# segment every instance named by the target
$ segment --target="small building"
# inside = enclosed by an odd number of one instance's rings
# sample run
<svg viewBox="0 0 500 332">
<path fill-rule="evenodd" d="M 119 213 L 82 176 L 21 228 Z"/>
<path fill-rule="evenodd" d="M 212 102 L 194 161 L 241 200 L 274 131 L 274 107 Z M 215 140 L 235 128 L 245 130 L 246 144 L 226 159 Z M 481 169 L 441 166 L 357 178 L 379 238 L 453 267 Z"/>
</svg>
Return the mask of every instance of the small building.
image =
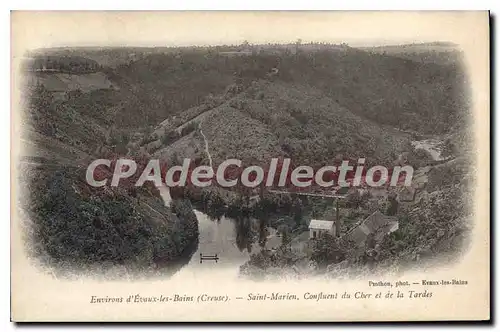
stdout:
<svg viewBox="0 0 500 332">
<path fill-rule="evenodd" d="M 345 239 L 351 240 L 355 242 L 359 245 L 363 245 L 367 239 L 369 235 L 373 235 L 376 242 L 380 241 L 386 235 L 398 230 L 399 224 L 397 217 L 393 216 L 388 216 L 383 214 L 377 210 L 365 219 L 357 223 L 358 224 L 345 234 Z"/>
<path fill-rule="evenodd" d="M 334 221 L 326 220 L 320 220 L 312 219 L 309 225 L 309 237 L 310 239 L 314 239 L 318 238 L 321 234 L 328 233 L 332 234 L 330 235 L 335 235 L 335 225 Z"/>
</svg>

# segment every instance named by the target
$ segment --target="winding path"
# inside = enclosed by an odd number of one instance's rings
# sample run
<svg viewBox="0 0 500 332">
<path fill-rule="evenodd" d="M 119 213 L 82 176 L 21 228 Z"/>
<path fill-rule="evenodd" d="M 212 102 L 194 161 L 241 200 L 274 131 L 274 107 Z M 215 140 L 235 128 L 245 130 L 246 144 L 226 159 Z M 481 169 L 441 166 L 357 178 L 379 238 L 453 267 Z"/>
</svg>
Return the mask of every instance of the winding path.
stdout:
<svg viewBox="0 0 500 332">
<path fill-rule="evenodd" d="M 202 136 L 204 140 L 205 146 L 205 151 L 209 159 L 209 165 L 213 170 L 213 164 L 212 157 L 209 151 L 209 147 L 207 138 L 206 137 L 202 131 L 202 130 L 201 126 L 202 122 L 200 122 L 198 127 Z"/>
<path fill-rule="evenodd" d="M 159 188 L 160 194 L 164 202 L 165 206 L 169 207 L 172 200 L 170 193 L 170 190 L 168 186 L 160 186 Z M 205 151 L 209 159 L 209 165 L 213 170 L 213 163 L 211 155 L 209 151 L 209 147 L 207 138 L 206 137 L 203 133 L 201 127 L 201 121 L 198 126 L 199 129 L 202 136 L 204 140 L 205 146 Z"/>
</svg>

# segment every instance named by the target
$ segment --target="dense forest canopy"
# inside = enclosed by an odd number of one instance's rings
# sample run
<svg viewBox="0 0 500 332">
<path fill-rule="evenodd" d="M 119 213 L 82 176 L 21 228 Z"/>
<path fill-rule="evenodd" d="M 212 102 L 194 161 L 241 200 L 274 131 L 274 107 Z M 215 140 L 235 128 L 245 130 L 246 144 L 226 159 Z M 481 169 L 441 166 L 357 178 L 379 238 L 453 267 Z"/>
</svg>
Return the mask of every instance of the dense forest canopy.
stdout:
<svg viewBox="0 0 500 332">
<path fill-rule="evenodd" d="M 149 123 L 160 122 L 165 118 L 200 103 L 206 95 L 220 93 L 231 83 L 240 83 L 248 86 L 254 80 L 265 79 L 273 67 L 280 70 L 276 80 L 300 83 L 320 89 L 323 93 L 354 113 L 381 124 L 427 133 L 443 133 L 449 128 L 448 124 L 457 114 L 465 110 L 465 77 L 459 65 L 439 65 L 431 63 L 420 63 L 409 60 L 349 48 L 340 50 L 278 55 L 260 54 L 230 57 L 222 56 L 217 53 L 157 54 L 147 56 L 143 59 L 119 66 L 110 73 L 110 77 L 126 87 L 127 95 L 121 114 L 132 114 L 132 109 L 143 115 L 143 119 Z"/>
<path fill-rule="evenodd" d="M 88 51 L 87 57 L 61 51 L 57 53 L 62 55 L 35 56 L 32 68 L 75 73 L 93 72 L 99 70 L 105 72 L 114 84 L 121 87 L 121 104 L 117 121 L 122 125 L 128 126 L 160 123 L 164 119 L 203 102 L 207 95 L 221 93 L 231 83 L 240 83 L 248 86 L 253 80 L 266 79 L 273 67 L 279 70 L 278 80 L 308 85 L 318 89 L 354 113 L 376 122 L 407 130 L 413 130 L 425 133 L 443 133 L 449 128 L 448 124 L 461 112 L 465 112 L 467 95 L 465 74 L 455 53 L 448 52 L 456 61 L 444 64 L 416 61 L 392 55 L 388 52 L 383 53 L 377 48 L 362 50 L 343 45 L 303 44 L 299 48 L 293 44 L 281 46 L 277 45 L 236 47 L 222 46 L 191 48 L 138 49 L 133 53 L 128 53 L 127 61 L 122 61 L 113 66 L 102 66 L 95 60 L 97 52 Z M 252 51 L 248 54 L 231 56 L 223 53 L 237 53 L 246 48 Z M 101 53 L 119 54 L 123 59 L 124 50 L 114 49 Z"/>
</svg>

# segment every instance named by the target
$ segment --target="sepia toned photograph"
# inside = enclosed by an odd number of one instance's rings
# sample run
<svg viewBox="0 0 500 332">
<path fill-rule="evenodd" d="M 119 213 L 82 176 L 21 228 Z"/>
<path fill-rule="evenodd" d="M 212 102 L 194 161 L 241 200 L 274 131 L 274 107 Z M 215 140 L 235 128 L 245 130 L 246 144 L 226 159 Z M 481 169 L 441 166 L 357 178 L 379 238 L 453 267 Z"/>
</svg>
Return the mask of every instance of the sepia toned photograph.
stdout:
<svg viewBox="0 0 500 332">
<path fill-rule="evenodd" d="M 12 321 L 359 321 L 490 320 L 489 121 L 489 14 L 485 12 L 19 12 L 12 12 L 12 205 L 11 226 Z"/>
</svg>

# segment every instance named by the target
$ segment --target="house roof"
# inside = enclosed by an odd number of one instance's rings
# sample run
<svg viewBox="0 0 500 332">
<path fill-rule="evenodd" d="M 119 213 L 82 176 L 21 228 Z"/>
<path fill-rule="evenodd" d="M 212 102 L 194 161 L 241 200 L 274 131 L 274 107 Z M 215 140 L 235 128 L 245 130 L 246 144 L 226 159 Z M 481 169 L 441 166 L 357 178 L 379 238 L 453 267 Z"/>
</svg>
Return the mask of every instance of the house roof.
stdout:
<svg viewBox="0 0 500 332">
<path fill-rule="evenodd" d="M 367 237 L 367 234 L 359 227 L 355 227 L 354 229 L 347 234 L 346 233 L 346 237 L 350 240 L 354 241 L 356 243 L 361 243 L 365 241 Z"/>
<path fill-rule="evenodd" d="M 382 238 L 384 235 L 389 233 L 396 229 L 398 225 L 398 221 L 396 217 L 392 216 L 388 216 L 383 214 L 377 210 L 361 222 L 359 223 L 345 235 L 346 238 L 351 240 L 359 244 L 365 241 L 369 234 L 379 233 L 378 234 L 377 238 Z"/>
<path fill-rule="evenodd" d="M 320 229 L 329 230 L 333 228 L 334 221 L 324 220 L 318 220 L 312 219 L 309 225 L 309 228 L 312 229 Z"/>
<path fill-rule="evenodd" d="M 383 214 L 379 211 L 378 210 L 364 220 L 362 224 L 364 224 L 368 229 L 370 233 L 372 233 L 385 226 L 386 226 L 391 223 L 397 222 L 397 218 L 393 216 L 388 216 Z"/>
</svg>

